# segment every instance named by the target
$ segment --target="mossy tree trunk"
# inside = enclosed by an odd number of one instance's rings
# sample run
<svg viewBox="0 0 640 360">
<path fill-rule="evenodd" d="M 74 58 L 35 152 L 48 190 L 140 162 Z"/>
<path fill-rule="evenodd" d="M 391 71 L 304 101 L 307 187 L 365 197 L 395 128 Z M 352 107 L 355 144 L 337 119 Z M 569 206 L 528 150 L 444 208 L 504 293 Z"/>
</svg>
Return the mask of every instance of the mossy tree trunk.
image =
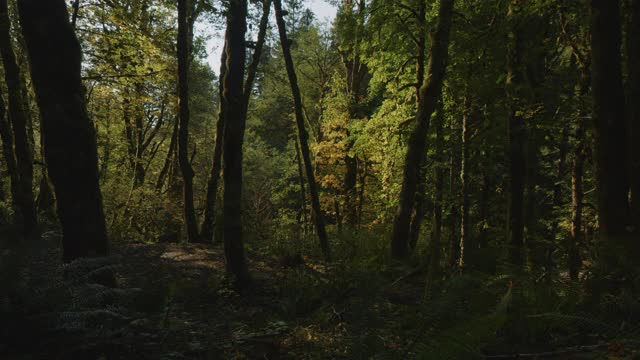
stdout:
<svg viewBox="0 0 640 360">
<path fill-rule="evenodd" d="M 98 168 L 96 138 L 95 130 L 88 115 L 85 97 L 85 90 L 81 78 L 81 48 L 70 23 L 66 5 L 63 0 L 24 0 L 18 2 L 20 20 L 29 58 L 33 83 L 41 115 L 42 131 L 46 138 L 45 155 L 50 177 L 53 184 L 57 202 L 57 212 L 63 231 L 63 255 L 66 262 L 82 257 L 107 255 L 108 251 L 108 242 L 98 178 Z"/>
<path fill-rule="evenodd" d="M 406 258 L 409 254 L 409 237 L 411 217 L 414 209 L 416 192 L 418 187 L 420 168 L 424 163 L 426 143 L 432 113 L 440 99 L 449 51 L 449 38 L 454 4 L 454 0 L 441 0 L 440 3 L 437 27 L 433 37 L 429 64 L 427 68 L 426 75 L 419 91 L 419 101 L 415 126 L 410 136 L 403 171 L 403 178 L 398 209 L 394 219 L 391 243 L 391 252 L 393 257 L 399 259 Z"/>
</svg>

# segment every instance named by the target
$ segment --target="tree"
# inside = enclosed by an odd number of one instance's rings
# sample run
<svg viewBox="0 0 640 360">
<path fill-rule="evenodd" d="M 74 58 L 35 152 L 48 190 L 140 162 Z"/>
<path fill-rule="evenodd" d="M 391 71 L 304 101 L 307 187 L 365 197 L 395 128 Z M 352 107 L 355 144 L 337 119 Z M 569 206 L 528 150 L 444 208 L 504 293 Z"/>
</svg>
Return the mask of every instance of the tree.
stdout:
<svg viewBox="0 0 640 360">
<path fill-rule="evenodd" d="M 10 185 L 12 202 L 12 207 L 15 213 L 20 213 L 20 205 L 17 200 L 20 199 L 18 174 L 13 143 L 13 136 L 11 126 L 6 114 L 6 106 L 2 94 L 0 94 L 0 138 L 2 141 L 2 149 L 6 166 L 10 181 Z"/>
<path fill-rule="evenodd" d="M 627 30 L 627 45 L 629 76 L 628 75 L 629 91 L 628 97 L 629 101 L 629 113 L 631 121 L 632 148 L 631 168 L 631 208 L 635 223 L 636 231 L 640 231 L 640 125 L 640 44 L 638 40 L 640 37 L 640 0 L 631 0 L 630 7 L 630 15 L 629 26 Z"/>
<path fill-rule="evenodd" d="M 8 115 L 12 125 L 15 149 L 16 164 L 18 181 L 18 196 L 15 200 L 19 206 L 19 218 L 25 235 L 32 234 L 37 224 L 36 211 L 33 192 L 33 150 L 29 140 L 29 114 L 26 105 L 26 100 L 23 96 L 25 84 L 14 51 L 11 36 L 8 0 L 0 0 L 0 54 L 4 67 L 4 73 L 8 91 Z"/>
<path fill-rule="evenodd" d="M 519 106 L 519 99 L 522 95 L 522 89 L 525 79 L 522 50 L 523 46 L 522 20 L 519 14 L 520 8 L 515 0 L 510 2 L 507 16 L 510 22 L 507 62 L 507 95 L 509 99 L 508 138 L 509 176 L 510 187 L 508 231 L 509 237 L 509 256 L 512 265 L 521 269 L 524 263 L 524 202 L 527 160 L 526 152 L 527 130 L 526 121 Z"/>
<path fill-rule="evenodd" d="M 403 178 L 398 209 L 394 219 L 391 246 L 392 256 L 396 258 L 405 258 L 408 254 L 408 247 L 410 220 L 414 208 L 416 191 L 419 180 L 419 169 L 424 163 L 426 142 L 426 138 L 429 128 L 431 116 L 440 97 L 448 58 L 449 37 L 452 19 L 454 0 L 441 0 L 438 15 L 438 22 L 431 47 L 429 64 L 427 68 L 426 75 L 420 90 L 418 109 L 415 119 L 416 123 L 409 140 L 403 172 Z"/>
<path fill-rule="evenodd" d="M 301 97 L 296 74 L 290 50 L 291 42 L 287 36 L 281 3 L 281 0 L 274 0 L 274 5 L 280 38 L 280 42 L 282 49 L 295 107 L 295 116 L 299 142 L 309 189 L 316 230 L 319 238 L 321 248 L 326 259 L 331 259 L 331 253 L 320 205 L 316 181 L 309 150 L 308 139 L 308 134 L 305 128 Z"/>
<path fill-rule="evenodd" d="M 591 0 L 591 45 L 592 57 L 591 70 L 595 148 L 596 156 L 596 178 L 598 197 L 598 219 L 603 240 L 616 242 L 628 237 L 629 213 L 628 195 L 629 191 L 628 162 L 628 153 L 626 144 L 624 91 L 622 80 L 622 65 L 620 52 L 621 40 L 620 0 Z"/>
<path fill-rule="evenodd" d="M 221 102 L 218 119 L 216 123 L 216 135 L 211 172 L 209 178 L 205 203 L 205 209 L 201 229 L 201 238 L 204 240 L 209 240 L 213 238 L 215 208 L 215 203 L 217 195 L 218 182 L 221 165 L 222 148 L 222 144 L 224 140 L 224 109 Z M 248 69 L 244 87 L 244 115 L 246 119 L 249 104 L 257 72 L 261 57 L 266 35 L 271 4 L 271 0 L 263 0 L 263 9 L 259 27 L 258 38 L 256 43 L 252 61 Z M 226 72 L 226 55 L 224 51 L 221 57 L 220 77 L 223 78 Z M 219 95 L 221 99 L 223 95 L 222 81 L 219 88 Z"/>
<path fill-rule="evenodd" d="M 183 186 L 184 216 L 188 239 L 191 242 L 199 242 L 199 236 L 198 227 L 195 214 L 193 188 L 193 182 L 194 172 L 189 159 L 189 149 L 188 145 L 189 135 L 189 120 L 190 116 L 189 107 L 189 89 L 188 76 L 190 57 L 190 42 L 189 35 L 191 31 L 189 28 L 188 0 L 178 0 L 178 39 L 177 44 L 178 76 L 179 115 L 178 146 L 178 159 L 183 181 Z"/>
<path fill-rule="evenodd" d="M 227 11 L 227 28 L 225 42 L 225 49 L 227 69 L 224 78 L 224 88 L 222 101 L 225 117 L 224 125 L 223 172 L 224 189 L 223 212 L 224 229 L 223 233 L 227 270 L 234 275 L 239 287 L 248 284 L 249 276 L 244 253 L 242 219 L 242 185 L 243 173 L 242 169 L 243 149 L 242 149 L 244 137 L 246 120 L 244 108 L 244 101 L 243 82 L 245 70 L 245 36 L 247 25 L 247 0 L 230 0 Z"/>
<path fill-rule="evenodd" d="M 87 112 L 85 93 L 80 74 L 82 62 L 81 49 L 70 22 L 65 2 L 61 0 L 25 0 L 18 3 L 20 21 L 28 53 L 32 78 L 41 115 L 42 131 L 46 138 L 45 147 L 46 162 L 57 200 L 57 212 L 63 231 L 63 258 L 68 262 L 81 257 L 106 255 L 108 251 L 108 242 L 102 205 L 102 198 L 98 182 L 98 169 L 95 131 Z"/>
</svg>

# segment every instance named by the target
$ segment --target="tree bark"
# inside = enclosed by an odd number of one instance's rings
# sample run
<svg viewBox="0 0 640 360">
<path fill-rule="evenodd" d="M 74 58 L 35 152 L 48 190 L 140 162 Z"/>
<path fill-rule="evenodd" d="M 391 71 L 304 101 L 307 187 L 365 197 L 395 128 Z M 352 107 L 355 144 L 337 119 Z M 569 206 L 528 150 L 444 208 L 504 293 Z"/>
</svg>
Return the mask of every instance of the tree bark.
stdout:
<svg viewBox="0 0 640 360">
<path fill-rule="evenodd" d="M 227 271 L 235 276 L 238 286 L 244 286 L 248 283 L 249 278 L 244 251 L 242 224 L 242 185 L 243 175 L 242 170 L 243 148 L 242 150 L 246 120 L 244 106 L 243 83 L 245 68 L 245 41 L 247 10 L 247 0 L 230 0 L 228 9 L 227 26 L 225 48 L 227 69 L 224 79 L 223 105 L 225 118 L 224 125 L 223 165 L 224 169 L 223 175 L 224 187 L 223 214 L 224 228 L 223 232 Z"/>
<path fill-rule="evenodd" d="M 435 142 L 435 182 L 433 212 L 433 226 L 430 243 L 428 249 L 428 261 L 427 282 L 426 287 L 428 291 L 436 279 L 440 277 L 441 268 L 440 264 L 441 260 L 442 248 L 443 202 L 445 168 L 443 162 L 443 146 L 444 140 L 443 131 L 444 115 L 442 109 L 442 102 L 440 102 L 438 112 L 434 120 L 434 124 L 436 137 Z"/>
<path fill-rule="evenodd" d="M 469 205 L 470 201 L 469 196 L 469 173 L 468 169 L 469 163 L 469 119 L 471 108 L 471 102 L 468 96 L 465 96 L 464 103 L 464 112 L 462 118 L 461 140 L 460 183 L 460 255 L 458 265 L 461 270 L 468 266 L 469 261 L 474 250 L 469 232 Z"/>
<path fill-rule="evenodd" d="M 629 107 L 631 123 L 632 148 L 631 185 L 631 207 L 636 231 L 640 230 L 640 40 L 640 0 L 631 0 L 630 13 L 630 22 L 627 34 L 627 44 L 629 75 Z"/>
<path fill-rule="evenodd" d="M 41 125 L 45 138 L 45 155 L 50 177 L 53 184 L 57 202 L 57 211 L 63 231 L 63 258 L 68 262 L 80 257 L 108 255 L 108 246 L 101 194 L 98 182 L 98 166 L 95 130 L 88 115 L 85 99 L 85 91 L 81 79 L 81 49 L 70 22 L 65 2 L 61 0 L 24 0 L 18 2 L 22 30 L 27 48 L 33 82 L 41 114 Z"/>
<path fill-rule="evenodd" d="M 4 73 L 8 91 L 8 115 L 12 125 L 14 137 L 15 154 L 19 184 L 19 195 L 18 202 L 20 209 L 18 221 L 22 224 L 24 235 L 30 235 L 35 229 L 37 221 L 33 190 L 33 158 L 32 145 L 30 144 L 28 127 L 30 123 L 28 110 L 25 106 L 23 95 L 24 84 L 14 51 L 11 36 L 9 13 L 7 0 L 0 0 L 0 53 L 4 67 Z"/>
<path fill-rule="evenodd" d="M 279 31 L 281 45 L 295 106 L 295 115 L 298 132 L 298 136 L 300 143 L 310 195 L 314 221 L 322 250 L 324 255 L 328 261 L 331 257 L 331 253 L 328 240 L 323 217 L 320 206 L 319 196 L 309 149 L 308 138 L 308 133 L 305 127 L 302 105 L 302 101 L 292 58 L 290 51 L 290 42 L 287 36 L 285 24 L 280 0 L 274 0 L 275 13 Z"/>
<path fill-rule="evenodd" d="M 13 135 L 10 123 L 7 116 L 5 103 L 2 95 L 0 92 L 0 137 L 2 141 L 2 148 L 10 181 L 11 199 L 12 208 L 16 214 L 20 214 L 20 205 L 18 201 L 20 197 L 19 183 L 13 141 Z"/>
<path fill-rule="evenodd" d="M 218 117 L 216 124 L 216 131 L 214 148 L 212 166 L 208 181 L 205 203 L 205 207 L 201 229 L 201 238 L 205 241 L 213 241 L 215 224 L 215 203 L 217 199 L 217 194 L 219 185 L 220 171 L 222 167 L 222 152 L 224 139 L 225 117 L 225 108 L 223 99 L 224 93 L 224 86 L 223 79 L 225 78 L 227 70 L 226 65 L 226 51 L 222 51 L 219 82 L 219 93 L 220 103 Z"/>
<path fill-rule="evenodd" d="M 586 103 L 589 90 L 590 77 L 589 66 L 590 59 L 588 58 L 585 63 L 579 65 L 578 83 L 576 91 L 578 108 L 576 116 L 575 147 L 573 151 L 572 176 L 572 203 L 571 224 L 568 248 L 568 263 L 570 279 L 577 281 L 579 277 L 579 273 L 581 266 L 581 259 L 579 250 L 580 244 L 584 243 L 584 235 L 582 230 L 583 204 L 584 193 L 583 188 L 583 182 L 584 166 L 587 153 L 587 146 L 585 136 L 586 131 L 585 127 L 587 103 Z"/>
<path fill-rule="evenodd" d="M 402 259 L 407 257 L 409 253 L 409 236 L 411 216 L 414 209 L 416 192 L 419 180 L 419 169 L 424 163 L 426 145 L 431 116 L 440 98 L 448 57 L 449 37 L 452 19 L 454 0 L 440 0 L 439 18 L 431 49 L 431 56 L 424 81 L 420 89 L 418 109 L 416 116 L 416 123 L 409 139 L 403 174 L 403 179 L 398 209 L 394 219 L 391 247 L 392 256 L 397 259 Z"/>
<path fill-rule="evenodd" d="M 509 38 L 507 62 L 507 93 L 510 103 L 508 126 L 509 181 L 510 185 L 509 200 L 509 258 L 512 265 L 520 270 L 524 264 L 524 198 L 527 163 L 526 151 L 527 131 L 525 120 L 518 110 L 518 89 L 524 80 L 521 49 L 522 43 L 517 12 L 517 8 L 512 1 L 509 5 L 508 19 L 511 23 Z"/>
<path fill-rule="evenodd" d="M 423 166 L 420 170 L 419 175 L 419 182 L 416 190 L 415 201 L 415 209 L 410 226 L 409 235 L 409 251 L 413 252 L 418 242 L 423 220 L 427 211 L 426 206 L 427 197 L 426 190 L 427 186 L 425 173 L 427 169 Z M 426 38 L 426 29 L 425 25 L 426 19 L 426 2 L 420 1 L 418 7 L 416 21 L 419 34 L 416 49 L 417 49 L 416 74 L 416 97 L 417 107 L 420 103 L 420 85 L 424 82 L 425 66 Z M 424 151 L 428 151 L 425 147 Z"/>
<path fill-rule="evenodd" d="M 205 204 L 205 209 L 201 229 L 201 238 L 206 241 L 212 241 L 214 232 L 215 204 L 217 196 L 220 168 L 221 170 L 222 145 L 224 137 L 224 108 L 221 102 L 218 119 L 216 125 L 216 134 L 212 167 L 208 182 Z M 248 111 L 248 107 L 261 57 L 266 35 L 271 4 L 271 0 L 263 0 L 263 11 L 259 27 L 258 37 L 255 48 L 252 61 L 247 71 L 247 76 L 244 87 L 244 101 L 243 105 L 245 118 Z M 219 94 L 221 100 L 223 95 L 222 80 L 226 73 L 226 55 L 224 51 L 221 56 L 220 79 Z"/>
<path fill-rule="evenodd" d="M 177 42 L 178 76 L 179 118 L 178 143 L 178 159 L 183 181 L 183 196 L 184 216 L 188 240 L 190 242 L 199 242 L 199 236 L 198 227 L 195 214 L 193 194 L 193 182 L 194 172 L 189 159 L 189 150 L 188 146 L 190 113 L 189 108 L 189 90 L 188 77 L 190 56 L 189 51 L 190 46 L 189 33 L 190 33 L 188 19 L 188 0 L 178 0 L 178 38 Z"/>
<path fill-rule="evenodd" d="M 592 71 L 591 76 L 592 84 L 594 131 L 596 158 L 596 183 L 598 195 L 598 216 L 601 237 L 608 242 L 622 240 L 628 236 L 626 227 L 629 223 L 629 207 L 628 200 L 629 186 L 627 166 L 628 153 L 626 144 L 624 100 L 620 51 L 621 41 L 620 5 L 618 0 L 591 0 L 591 27 Z"/>
<path fill-rule="evenodd" d="M 164 185 L 166 178 L 171 166 L 173 158 L 176 152 L 178 132 L 178 119 L 175 119 L 172 134 L 170 141 L 169 148 L 162 168 L 156 182 L 156 191 L 161 191 Z"/>
</svg>

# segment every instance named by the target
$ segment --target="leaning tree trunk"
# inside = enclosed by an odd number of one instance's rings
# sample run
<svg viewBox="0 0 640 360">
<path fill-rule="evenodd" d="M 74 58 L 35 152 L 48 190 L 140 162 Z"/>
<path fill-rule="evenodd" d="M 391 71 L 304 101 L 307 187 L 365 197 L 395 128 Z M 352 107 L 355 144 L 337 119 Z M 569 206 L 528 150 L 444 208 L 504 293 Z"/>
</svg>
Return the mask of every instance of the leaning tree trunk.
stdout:
<svg viewBox="0 0 640 360">
<path fill-rule="evenodd" d="M 295 115 L 298 132 L 298 136 L 302 153 L 306 175 L 308 183 L 314 220 L 319 238 L 321 248 L 326 259 L 330 259 L 331 254 L 323 217 L 321 211 L 319 197 L 313 167 L 311 160 L 308 141 L 308 134 L 305 127 L 302 106 L 302 101 L 292 58 L 290 51 L 290 41 L 287 37 L 284 18 L 280 0 L 274 0 L 275 13 L 279 31 L 281 45 L 284 57 L 295 106 Z"/>
<path fill-rule="evenodd" d="M 247 0 L 231 0 L 229 3 L 225 46 L 227 70 L 224 79 L 223 103 L 225 116 L 224 127 L 223 163 L 224 169 L 223 175 L 224 187 L 223 214 L 224 228 L 223 232 L 227 271 L 234 275 L 239 286 L 248 284 L 249 278 L 244 251 L 242 225 L 242 182 L 243 178 L 242 167 L 243 152 L 242 150 L 246 120 L 244 108 L 244 100 L 243 83 L 245 68 L 245 36 L 247 24 Z"/>
<path fill-rule="evenodd" d="M 629 187 L 627 167 L 628 153 L 626 143 L 624 100 L 620 51 L 621 43 L 620 5 L 618 0 L 591 0 L 591 17 L 592 35 L 591 39 L 592 59 L 591 75 L 592 85 L 594 130 L 596 157 L 596 184 L 598 195 L 598 217 L 601 236 L 604 240 L 617 241 L 627 237 L 626 227 L 629 223 L 629 208 L 628 199 Z"/>
<path fill-rule="evenodd" d="M 19 221 L 23 227 L 25 236 L 33 232 L 37 223 L 37 219 L 33 191 L 33 158 L 32 147 L 29 140 L 28 125 L 30 123 L 29 116 L 23 97 L 23 91 L 24 85 L 17 60 L 13 49 L 7 0 L 0 0 L 0 53 L 4 67 L 5 78 L 8 90 L 8 115 L 13 128 L 15 152 L 19 185 L 19 194 L 18 203 L 20 208 Z"/>
<path fill-rule="evenodd" d="M 509 181 L 510 181 L 508 226 L 509 232 L 509 258 L 512 265 L 521 269 L 524 264 L 524 198 L 527 160 L 526 153 L 527 128 L 523 117 L 518 110 L 518 89 L 524 80 L 522 72 L 521 45 L 522 47 L 521 35 L 517 23 L 516 7 L 512 1 L 509 5 L 508 19 L 512 22 L 509 37 L 507 67 L 507 92 L 510 103 L 508 126 Z"/>
<path fill-rule="evenodd" d="M 640 229 L 640 39 L 640 0 L 631 0 L 631 9 L 630 24 L 628 29 L 627 38 L 628 63 L 629 71 L 629 107 L 631 123 L 632 148 L 631 150 L 632 156 L 631 177 L 632 181 L 631 186 L 631 207 L 636 229 Z"/>
<path fill-rule="evenodd" d="M 188 240 L 190 242 L 198 242 L 199 238 L 198 228 L 194 206 L 193 183 L 194 172 L 189 159 L 189 151 L 188 146 L 190 113 L 189 108 L 189 86 L 188 81 L 189 63 L 190 57 L 189 52 L 190 42 L 189 38 L 188 7 L 187 0 L 178 0 L 178 35 L 177 46 L 178 70 L 179 123 L 178 140 L 178 160 L 183 180 L 183 188 L 184 216 Z"/>
<path fill-rule="evenodd" d="M 431 50 L 431 56 L 425 78 L 419 92 L 419 102 L 416 117 L 416 123 L 409 139 L 403 173 L 403 179 L 398 209 L 394 219 L 391 247 L 392 256 L 399 259 L 406 258 L 409 253 L 409 236 L 411 216 L 414 210 L 415 198 L 419 180 L 419 169 L 424 163 L 426 145 L 431 116 L 440 98 L 448 57 L 449 37 L 452 19 L 454 0 L 441 0 L 439 10 L 439 21 L 434 35 Z"/>
<path fill-rule="evenodd" d="M 81 80 L 81 48 L 70 22 L 65 2 L 61 0 L 24 0 L 18 2 L 22 30 L 27 47 L 33 82 L 41 114 L 41 125 L 45 138 L 45 155 L 50 177 L 54 187 L 57 203 L 57 211 L 63 231 L 63 254 L 65 262 L 81 257 L 107 255 L 108 246 L 101 194 L 98 181 L 98 170 L 96 134 L 88 115 L 85 99 L 85 90 Z"/>
</svg>

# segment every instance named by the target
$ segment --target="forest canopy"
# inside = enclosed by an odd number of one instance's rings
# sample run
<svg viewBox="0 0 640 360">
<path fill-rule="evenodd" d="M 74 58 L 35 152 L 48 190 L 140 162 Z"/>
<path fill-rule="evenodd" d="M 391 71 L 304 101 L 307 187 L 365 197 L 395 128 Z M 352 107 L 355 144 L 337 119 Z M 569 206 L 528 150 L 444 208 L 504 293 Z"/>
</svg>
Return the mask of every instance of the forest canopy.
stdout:
<svg viewBox="0 0 640 360">
<path fill-rule="evenodd" d="M 325 0 L 337 13 L 330 23 L 317 18 L 312 0 L 0 0 L 0 320 L 0 358 L 138 359 L 415 358 L 442 359 L 501 358 L 634 358 L 640 349 L 640 0 Z M 212 35 L 220 45 L 219 68 L 211 68 Z"/>
</svg>

